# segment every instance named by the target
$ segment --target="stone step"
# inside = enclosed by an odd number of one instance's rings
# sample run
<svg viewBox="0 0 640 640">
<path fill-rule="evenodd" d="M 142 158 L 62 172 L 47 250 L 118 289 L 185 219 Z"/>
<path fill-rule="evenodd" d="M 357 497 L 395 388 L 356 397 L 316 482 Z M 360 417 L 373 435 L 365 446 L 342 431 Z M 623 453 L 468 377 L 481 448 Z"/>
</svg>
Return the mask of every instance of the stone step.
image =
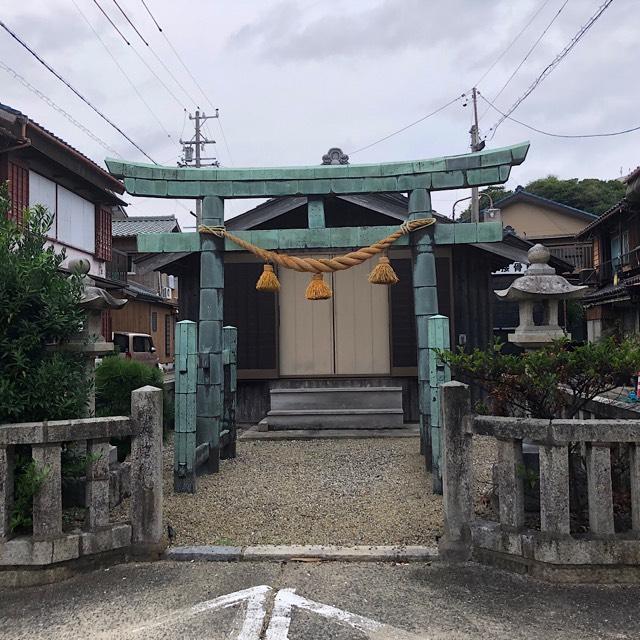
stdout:
<svg viewBox="0 0 640 640">
<path fill-rule="evenodd" d="M 376 387 L 321 387 L 286 389 L 272 389 L 270 393 L 272 411 L 330 409 L 346 410 L 355 409 L 402 409 L 402 387 Z"/>
<path fill-rule="evenodd" d="M 375 408 L 373 409 L 309 409 L 287 410 L 273 410 L 268 413 L 266 419 L 270 430 L 289 429 L 363 429 L 386 428 L 403 428 L 403 408 Z"/>
</svg>

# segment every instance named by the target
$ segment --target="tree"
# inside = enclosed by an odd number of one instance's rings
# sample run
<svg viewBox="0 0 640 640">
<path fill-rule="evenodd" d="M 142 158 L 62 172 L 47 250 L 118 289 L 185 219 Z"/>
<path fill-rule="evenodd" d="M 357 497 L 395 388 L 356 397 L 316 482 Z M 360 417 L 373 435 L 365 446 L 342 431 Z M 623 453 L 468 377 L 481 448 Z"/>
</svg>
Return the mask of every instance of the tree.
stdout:
<svg viewBox="0 0 640 640">
<path fill-rule="evenodd" d="M 76 418 L 81 416 L 86 409 L 90 384 L 86 379 L 82 356 L 56 351 L 54 346 L 67 340 L 77 333 L 85 317 L 78 304 L 82 293 L 80 277 L 76 275 L 64 276 L 59 269 L 65 257 L 64 252 L 58 253 L 47 244 L 46 234 L 53 220 L 52 215 L 40 205 L 25 210 L 23 222 L 19 225 L 8 218 L 10 203 L 6 184 L 0 186 L 0 423 Z"/>
<path fill-rule="evenodd" d="M 552 175 L 531 181 L 524 187 L 525 191 L 587 212 L 599 215 L 613 206 L 625 196 L 625 185 L 617 180 L 602 180 L 595 178 L 589 178 L 580 180 L 576 178 L 564 180 Z M 479 191 L 481 195 L 485 193 L 492 197 L 494 203 L 515 193 L 502 187 L 493 185 Z M 460 216 L 460 221 L 468 221 L 470 217 L 470 205 Z M 481 198 L 480 203 L 481 209 L 489 207 L 489 202 L 487 198 Z"/>
<path fill-rule="evenodd" d="M 617 180 L 602 180 L 594 178 L 561 180 L 555 176 L 551 175 L 544 178 L 535 180 L 527 184 L 525 190 L 536 195 L 585 211 L 599 215 L 610 208 L 622 199 L 625 193 L 625 184 Z"/>
</svg>

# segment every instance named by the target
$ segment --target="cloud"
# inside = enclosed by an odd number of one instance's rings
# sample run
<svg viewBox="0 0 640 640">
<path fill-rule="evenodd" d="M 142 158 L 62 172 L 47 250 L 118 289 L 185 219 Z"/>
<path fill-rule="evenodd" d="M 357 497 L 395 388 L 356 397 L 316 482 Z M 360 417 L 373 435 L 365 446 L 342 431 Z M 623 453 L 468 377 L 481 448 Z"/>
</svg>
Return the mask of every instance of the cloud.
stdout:
<svg viewBox="0 0 640 640">
<path fill-rule="evenodd" d="M 346 3 L 333 4 L 330 11 L 310 18 L 301 3 L 281 2 L 271 8 L 265 15 L 259 16 L 232 35 L 229 43 L 239 48 L 254 48 L 261 54 L 274 61 L 315 61 L 343 57 L 364 57 L 410 51 L 424 51 L 437 47 L 450 46 L 457 50 L 463 48 L 476 31 L 479 8 L 463 0 L 433 3 L 422 0 L 382 0 L 373 6 L 367 2 L 364 9 L 349 10 Z M 483 18 L 491 22 L 499 4 L 482 5 Z M 452 14 L 456 16 L 455 23 L 448 20 Z M 358 1 L 349 5 L 363 6 Z"/>
</svg>

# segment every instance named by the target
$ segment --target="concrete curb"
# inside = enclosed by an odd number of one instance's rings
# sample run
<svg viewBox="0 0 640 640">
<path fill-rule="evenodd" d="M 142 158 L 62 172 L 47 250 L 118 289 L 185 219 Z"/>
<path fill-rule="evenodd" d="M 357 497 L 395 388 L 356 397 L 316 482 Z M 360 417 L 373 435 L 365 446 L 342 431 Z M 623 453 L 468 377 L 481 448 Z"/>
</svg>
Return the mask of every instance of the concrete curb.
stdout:
<svg viewBox="0 0 640 640">
<path fill-rule="evenodd" d="M 313 545 L 258 545 L 245 547 L 223 546 L 189 546 L 168 548 L 163 559 L 178 561 L 271 561 L 279 562 L 290 561 L 390 562 L 424 562 L 438 559 L 438 548 L 417 545 L 405 546 L 335 546 Z"/>
</svg>

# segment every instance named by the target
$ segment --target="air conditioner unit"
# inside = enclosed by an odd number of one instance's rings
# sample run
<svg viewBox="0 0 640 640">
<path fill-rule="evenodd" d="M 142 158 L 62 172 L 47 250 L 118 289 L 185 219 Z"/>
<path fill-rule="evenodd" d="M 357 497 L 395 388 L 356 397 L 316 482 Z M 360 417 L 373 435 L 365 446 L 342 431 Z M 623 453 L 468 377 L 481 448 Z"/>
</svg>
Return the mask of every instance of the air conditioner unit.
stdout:
<svg viewBox="0 0 640 640">
<path fill-rule="evenodd" d="M 162 291 L 161 295 L 165 298 L 170 299 L 172 298 L 172 289 L 169 287 L 162 287 Z"/>
</svg>

